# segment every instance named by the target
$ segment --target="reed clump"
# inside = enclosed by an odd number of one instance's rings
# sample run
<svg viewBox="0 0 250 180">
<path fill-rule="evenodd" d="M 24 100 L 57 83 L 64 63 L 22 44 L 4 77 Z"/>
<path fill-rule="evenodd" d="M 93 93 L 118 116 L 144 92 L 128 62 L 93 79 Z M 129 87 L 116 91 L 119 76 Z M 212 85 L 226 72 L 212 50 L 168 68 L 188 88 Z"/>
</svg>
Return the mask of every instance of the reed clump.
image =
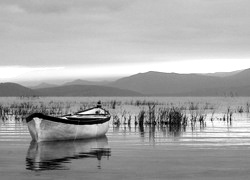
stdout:
<svg viewBox="0 0 250 180">
<path fill-rule="evenodd" d="M 178 108 L 176 107 L 170 107 L 172 108 L 166 107 L 162 107 L 157 110 L 156 107 L 155 105 L 150 105 L 147 107 L 149 107 L 148 111 L 142 110 L 139 113 L 138 117 L 139 125 L 147 124 L 148 125 L 186 125 L 188 120 L 187 116 Z"/>
<path fill-rule="evenodd" d="M 140 127 L 142 127 L 144 125 L 145 111 L 143 110 L 142 109 L 139 113 L 138 118 L 138 122 Z"/>
<path fill-rule="evenodd" d="M 250 103 L 248 101 L 246 104 L 246 113 L 249 113 L 250 111 Z"/>
<path fill-rule="evenodd" d="M 2 105 L 0 105 L 0 117 L 2 120 L 6 120 L 10 117 L 12 117 L 15 119 L 13 120 L 21 121 L 25 120 L 26 117 L 31 114 L 37 112 L 49 115 L 58 116 L 65 114 L 69 114 L 71 105 L 69 103 L 59 102 L 52 102 L 54 101 L 46 102 L 41 102 L 43 101 L 36 102 L 32 102 L 26 101 L 28 102 L 13 102 L 8 104 Z"/>
<path fill-rule="evenodd" d="M 243 113 L 244 111 L 244 110 L 243 106 L 238 106 L 237 111 L 239 113 Z"/>
<path fill-rule="evenodd" d="M 114 115 L 113 118 L 113 125 L 120 126 L 121 122 L 120 121 L 120 117 L 119 119 L 118 115 Z"/>
<path fill-rule="evenodd" d="M 149 111 L 148 112 L 148 119 L 147 124 L 151 124 L 155 125 L 156 124 L 156 120 L 155 107 L 157 105 L 153 104 L 148 104 Z"/>
<path fill-rule="evenodd" d="M 164 103 L 157 101 L 147 100 L 143 99 L 145 100 L 140 100 L 136 99 L 138 100 L 132 100 L 128 102 L 123 103 L 126 105 L 128 105 L 141 106 L 156 105 L 163 105 Z"/>
<path fill-rule="evenodd" d="M 199 110 L 199 103 L 190 102 L 189 105 L 189 110 Z"/>
<path fill-rule="evenodd" d="M 183 124 L 184 116 L 178 108 L 173 108 L 175 107 L 171 108 L 168 115 L 168 119 L 167 124 L 176 124 L 180 125 Z"/>
<path fill-rule="evenodd" d="M 229 121 L 231 124 L 232 120 L 233 112 L 231 108 L 229 107 L 228 107 L 226 115 L 226 119 L 228 123 Z"/>
<path fill-rule="evenodd" d="M 161 128 L 166 128 L 169 135 L 174 136 L 176 136 L 175 137 L 180 135 L 182 131 L 185 131 L 188 121 L 188 117 L 183 112 L 180 108 L 174 107 L 168 108 L 170 107 L 161 108 L 159 111 L 159 117 L 158 121 L 160 125 Z"/>
</svg>

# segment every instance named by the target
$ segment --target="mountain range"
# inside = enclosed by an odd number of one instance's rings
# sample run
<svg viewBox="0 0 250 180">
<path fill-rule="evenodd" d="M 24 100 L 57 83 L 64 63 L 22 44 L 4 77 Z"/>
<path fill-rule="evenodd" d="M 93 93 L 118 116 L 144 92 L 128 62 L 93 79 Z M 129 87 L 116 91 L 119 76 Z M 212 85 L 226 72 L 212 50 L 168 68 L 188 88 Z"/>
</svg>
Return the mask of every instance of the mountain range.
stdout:
<svg viewBox="0 0 250 180">
<path fill-rule="evenodd" d="M 37 86 L 29 87 L 25 87 L 19 84 L 13 83 L 0 83 L 0 96 L 250 96 L 250 69 L 239 70 L 239 71 L 204 74 L 187 74 L 167 73 L 151 71 L 137 74 L 119 79 L 115 81 L 103 81 L 97 82 L 78 79 L 61 85 L 49 84 L 45 82 Z"/>
<path fill-rule="evenodd" d="M 246 69 L 235 74 L 222 77 L 220 76 L 216 76 L 196 74 L 186 74 L 168 73 L 156 72 L 152 71 L 145 73 L 141 73 L 128 77 L 122 78 L 112 83 L 111 86 L 114 87 L 124 88 L 142 93 L 142 94 L 158 96 L 224 96 L 229 94 L 232 95 L 232 94 L 240 96 L 249 96 L 250 92 L 246 90 L 250 85 L 250 69 Z"/>
</svg>

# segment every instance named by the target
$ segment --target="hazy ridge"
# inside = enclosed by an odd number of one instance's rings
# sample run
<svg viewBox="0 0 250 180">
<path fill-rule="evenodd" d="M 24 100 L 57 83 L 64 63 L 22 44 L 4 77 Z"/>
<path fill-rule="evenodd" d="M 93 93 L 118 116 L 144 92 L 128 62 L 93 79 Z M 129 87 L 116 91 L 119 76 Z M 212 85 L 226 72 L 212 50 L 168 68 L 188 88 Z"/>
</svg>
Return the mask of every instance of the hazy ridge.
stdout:
<svg viewBox="0 0 250 180">
<path fill-rule="evenodd" d="M 137 92 L 130 90 L 126 90 L 112 87 L 93 85 L 67 85 L 63 86 L 60 86 L 52 88 L 45 88 L 37 89 L 36 92 L 41 96 L 140 96 L 141 94 Z"/>
<path fill-rule="evenodd" d="M 78 79 L 61 85 L 49 84 L 45 82 L 37 86 L 30 88 L 14 83 L 0 83 L 0 96 L 250 96 L 250 69 L 243 70 L 224 73 L 204 74 L 187 74 L 167 73 L 151 71 L 144 73 L 140 73 L 130 76 L 122 78 L 112 82 L 106 81 L 94 82 L 96 81 L 89 81 Z"/>
<path fill-rule="evenodd" d="M 247 90 L 250 85 L 250 69 L 246 69 L 237 73 L 233 75 L 222 77 L 208 75 L 192 74 L 163 73 L 150 71 L 152 72 L 141 73 L 128 77 L 122 78 L 112 83 L 111 86 L 115 87 L 124 88 L 140 92 L 144 94 L 151 95 L 176 96 L 222 96 L 227 95 L 250 96 L 250 92 Z"/>
<path fill-rule="evenodd" d="M 104 86 L 90 85 L 70 85 L 53 87 L 47 88 L 31 89 L 15 83 L 1 83 L 0 86 L 0 96 L 53 96 L 141 96 L 142 94 L 130 90 L 126 90 L 117 88 Z"/>
<path fill-rule="evenodd" d="M 33 96 L 38 94 L 33 90 L 28 88 L 15 83 L 0 83 L 0 96 L 4 97 L 5 96 Z"/>
</svg>

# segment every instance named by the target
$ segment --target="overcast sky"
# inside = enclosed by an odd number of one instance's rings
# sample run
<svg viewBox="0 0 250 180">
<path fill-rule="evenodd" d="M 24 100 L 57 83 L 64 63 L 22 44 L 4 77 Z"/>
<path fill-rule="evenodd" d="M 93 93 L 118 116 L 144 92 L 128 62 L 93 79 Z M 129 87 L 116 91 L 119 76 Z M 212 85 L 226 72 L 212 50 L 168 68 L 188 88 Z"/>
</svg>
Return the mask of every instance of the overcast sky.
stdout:
<svg viewBox="0 0 250 180">
<path fill-rule="evenodd" d="M 123 76 L 152 70 L 156 71 L 186 73 L 228 71 L 250 68 L 250 0 L 244 0 L 0 0 L 0 80 L 4 81 L 12 79 L 29 79 L 64 78 L 68 77 L 86 79 L 97 79 Z"/>
</svg>

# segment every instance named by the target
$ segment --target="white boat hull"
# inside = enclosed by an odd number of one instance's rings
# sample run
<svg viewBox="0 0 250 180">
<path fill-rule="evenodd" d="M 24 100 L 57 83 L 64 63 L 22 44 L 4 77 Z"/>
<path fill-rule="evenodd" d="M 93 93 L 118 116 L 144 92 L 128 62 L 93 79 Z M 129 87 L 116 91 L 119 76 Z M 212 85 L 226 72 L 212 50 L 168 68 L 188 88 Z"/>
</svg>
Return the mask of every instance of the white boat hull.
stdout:
<svg viewBox="0 0 250 180">
<path fill-rule="evenodd" d="M 67 124 L 48 120 L 39 118 L 38 119 L 37 117 L 32 120 L 28 122 L 28 128 L 32 138 L 34 140 L 37 142 L 46 141 L 67 140 L 85 139 L 92 138 L 100 137 L 105 135 L 109 128 L 109 121 L 103 123 L 87 125 L 83 125 Z"/>
</svg>

